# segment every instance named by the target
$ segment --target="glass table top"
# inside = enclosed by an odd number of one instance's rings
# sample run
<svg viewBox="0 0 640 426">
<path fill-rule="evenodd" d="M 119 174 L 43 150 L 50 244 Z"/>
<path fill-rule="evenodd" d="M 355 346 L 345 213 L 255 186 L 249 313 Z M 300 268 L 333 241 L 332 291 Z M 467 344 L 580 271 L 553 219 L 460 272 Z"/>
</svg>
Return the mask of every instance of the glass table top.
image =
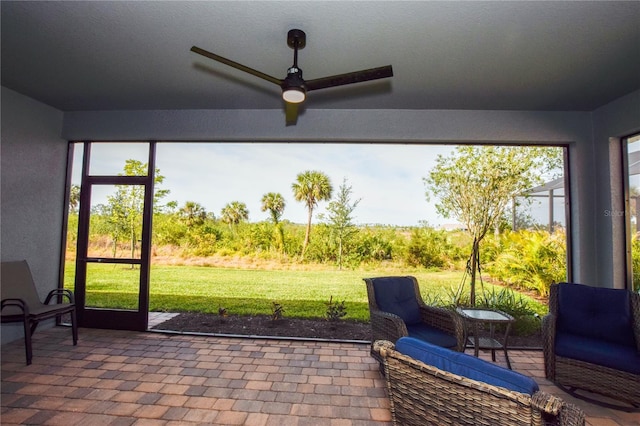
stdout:
<svg viewBox="0 0 640 426">
<path fill-rule="evenodd" d="M 506 314 L 499 312 L 487 309 L 473 308 L 456 308 L 457 312 L 461 314 L 464 317 L 468 319 L 483 321 L 511 321 L 514 319 L 512 317 Z"/>
</svg>

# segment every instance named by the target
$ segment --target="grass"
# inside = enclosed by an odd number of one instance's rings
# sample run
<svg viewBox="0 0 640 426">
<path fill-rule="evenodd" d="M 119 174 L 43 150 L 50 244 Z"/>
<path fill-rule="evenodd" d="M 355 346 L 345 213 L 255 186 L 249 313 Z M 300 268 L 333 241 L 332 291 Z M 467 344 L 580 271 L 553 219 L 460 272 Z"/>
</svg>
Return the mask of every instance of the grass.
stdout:
<svg viewBox="0 0 640 426">
<path fill-rule="evenodd" d="M 295 318 L 324 318 L 330 298 L 339 303 L 344 300 L 347 314 L 344 319 L 368 322 L 369 316 L 366 287 L 361 278 L 397 274 L 383 270 L 351 271 L 324 270 L 302 271 L 272 270 L 254 270 L 192 266 L 160 266 L 151 267 L 150 302 L 150 311 L 217 313 L 220 307 L 225 307 L 229 315 L 243 315 L 272 314 L 273 301 L 279 303 L 284 309 L 284 316 Z M 137 309 L 137 282 L 140 272 L 127 266 L 115 264 L 91 264 L 88 274 L 87 285 L 86 305 L 99 308 L 126 309 Z M 425 300 L 432 300 L 439 295 L 446 298 L 450 291 L 458 286 L 462 278 L 462 272 L 440 271 L 436 272 L 410 271 L 418 280 Z M 65 288 L 73 289 L 74 263 L 68 261 L 65 272 Z M 485 288 L 490 289 L 491 285 L 485 284 Z"/>
</svg>

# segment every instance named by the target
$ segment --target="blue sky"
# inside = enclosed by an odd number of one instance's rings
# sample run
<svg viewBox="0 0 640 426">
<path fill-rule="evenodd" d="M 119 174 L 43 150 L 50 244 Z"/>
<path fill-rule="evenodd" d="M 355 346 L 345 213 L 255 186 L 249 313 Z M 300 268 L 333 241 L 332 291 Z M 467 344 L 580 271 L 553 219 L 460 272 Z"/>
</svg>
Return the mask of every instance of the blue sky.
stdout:
<svg viewBox="0 0 640 426">
<path fill-rule="evenodd" d="M 162 144 L 158 146 L 157 166 L 166 178 L 164 188 L 172 190 L 169 198 L 178 200 L 181 206 L 187 200 L 200 202 L 208 210 L 219 216 L 222 207 L 232 201 L 242 201 L 248 206 L 251 222 L 267 219 L 269 214 L 260 210 L 262 196 L 269 192 L 278 192 L 285 198 L 286 204 L 283 218 L 298 223 L 306 223 L 307 211 L 303 203 L 294 201 L 291 187 L 299 173 L 309 170 L 318 170 L 328 175 L 333 185 L 335 194 L 345 178 L 352 189 L 352 201 L 362 199 L 354 212 L 354 222 L 361 224 L 373 223 L 403 225 L 417 225 L 421 219 L 433 224 L 441 222 L 427 202 L 422 178 L 427 175 L 437 152 L 448 152 L 452 147 L 440 147 L 429 149 L 423 146 L 407 146 L 335 144 L 235 144 Z M 325 211 L 327 203 L 322 201 L 317 209 L 318 213 Z"/>
<path fill-rule="evenodd" d="M 318 170 L 328 175 L 333 185 L 335 194 L 345 178 L 352 191 L 352 201 L 361 200 L 353 214 L 354 222 L 358 224 L 382 224 L 415 226 L 424 221 L 433 226 L 455 223 L 455 220 L 442 218 L 435 212 L 434 201 L 426 201 L 424 179 L 434 165 L 438 154 L 447 155 L 455 148 L 451 145 L 352 144 L 280 143 L 158 143 L 157 148 L 157 167 L 165 178 L 161 188 L 171 190 L 165 201 L 175 200 L 181 208 L 186 201 L 195 201 L 218 217 L 223 207 L 233 201 L 245 202 L 249 211 L 249 220 L 253 222 L 267 219 L 269 214 L 260 210 L 262 196 L 269 192 L 278 192 L 285 198 L 286 204 L 283 218 L 296 223 L 306 223 L 307 211 L 303 203 L 294 200 L 291 188 L 298 174 L 307 170 Z M 92 164 L 91 174 L 116 174 L 122 171 L 125 160 L 131 158 L 147 162 L 146 144 L 105 143 L 92 145 L 92 157 L 101 161 Z M 322 202 L 314 213 L 314 222 L 318 214 L 326 211 L 327 202 Z M 78 165 L 75 169 L 74 183 L 79 183 Z M 93 204 L 99 203 L 100 196 L 97 188 Z"/>
</svg>

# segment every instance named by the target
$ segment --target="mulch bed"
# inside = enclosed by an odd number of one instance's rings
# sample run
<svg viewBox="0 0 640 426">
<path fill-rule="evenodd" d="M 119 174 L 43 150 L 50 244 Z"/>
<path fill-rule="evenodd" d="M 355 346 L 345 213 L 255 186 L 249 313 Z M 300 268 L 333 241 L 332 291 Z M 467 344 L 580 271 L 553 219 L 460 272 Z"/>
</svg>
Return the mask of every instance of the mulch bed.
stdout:
<svg viewBox="0 0 640 426">
<path fill-rule="evenodd" d="M 214 314 L 192 313 L 182 313 L 154 327 L 155 330 L 247 336 L 278 337 L 356 341 L 371 341 L 371 331 L 370 324 L 355 321 L 343 320 L 332 322 L 322 319 L 311 319 L 285 318 L 273 321 L 268 315 L 246 316 L 240 316 L 234 315 L 223 317 Z M 509 348 L 524 347 L 531 347 L 540 348 L 543 343 L 539 332 L 531 336 L 509 336 Z"/>
<path fill-rule="evenodd" d="M 160 330 L 168 330 L 182 332 L 190 332 L 248 336 L 259 336 L 290 337 L 337 340 L 354 340 L 371 341 L 371 329 L 369 324 L 365 323 L 345 320 L 334 322 L 321 319 L 314 320 L 310 319 L 284 318 L 273 321 L 270 316 L 265 315 L 249 316 L 231 316 L 223 317 L 211 314 L 193 313 L 183 313 L 158 325 L 153 329 Z"/>
</svg>

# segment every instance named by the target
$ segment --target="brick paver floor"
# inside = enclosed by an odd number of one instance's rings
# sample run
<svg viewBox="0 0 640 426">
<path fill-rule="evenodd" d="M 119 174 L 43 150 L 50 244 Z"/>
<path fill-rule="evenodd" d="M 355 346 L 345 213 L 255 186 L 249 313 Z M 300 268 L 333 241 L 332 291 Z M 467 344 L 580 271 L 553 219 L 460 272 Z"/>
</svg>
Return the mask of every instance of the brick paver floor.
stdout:
<svg viewBox="0 0 640 426">
<path fill-rule="evenodd" d="M 68 328 L 57 327 L 38 331 L 34 336 L 34 357 L 32 366 L 25 366 L 23 341 L 17 341 L 2 346 L 1 397 L 0 424 L 5 425 L 15 424 L 78 425 L 159 425 L 184 424 L 257 425 L 326 425 L 330 426 L 389 425 L 391 419 L 385 385 L 375 361 L 370 357 L 368 345 L 355 343 L 335 343 L 288 340 L 248 339 L 89 329 L 81 329 L 79 344 L 73 347 Z M 587 424 L 594 426 L 640 425 L 640 414 L 608 409 L 572 398 L 544 379 L 541 351 L 512 351 L 510 357 L 514 368 L 535 378 L 542 388 L 582 407 L 588 416 Z"/>
</svg>

